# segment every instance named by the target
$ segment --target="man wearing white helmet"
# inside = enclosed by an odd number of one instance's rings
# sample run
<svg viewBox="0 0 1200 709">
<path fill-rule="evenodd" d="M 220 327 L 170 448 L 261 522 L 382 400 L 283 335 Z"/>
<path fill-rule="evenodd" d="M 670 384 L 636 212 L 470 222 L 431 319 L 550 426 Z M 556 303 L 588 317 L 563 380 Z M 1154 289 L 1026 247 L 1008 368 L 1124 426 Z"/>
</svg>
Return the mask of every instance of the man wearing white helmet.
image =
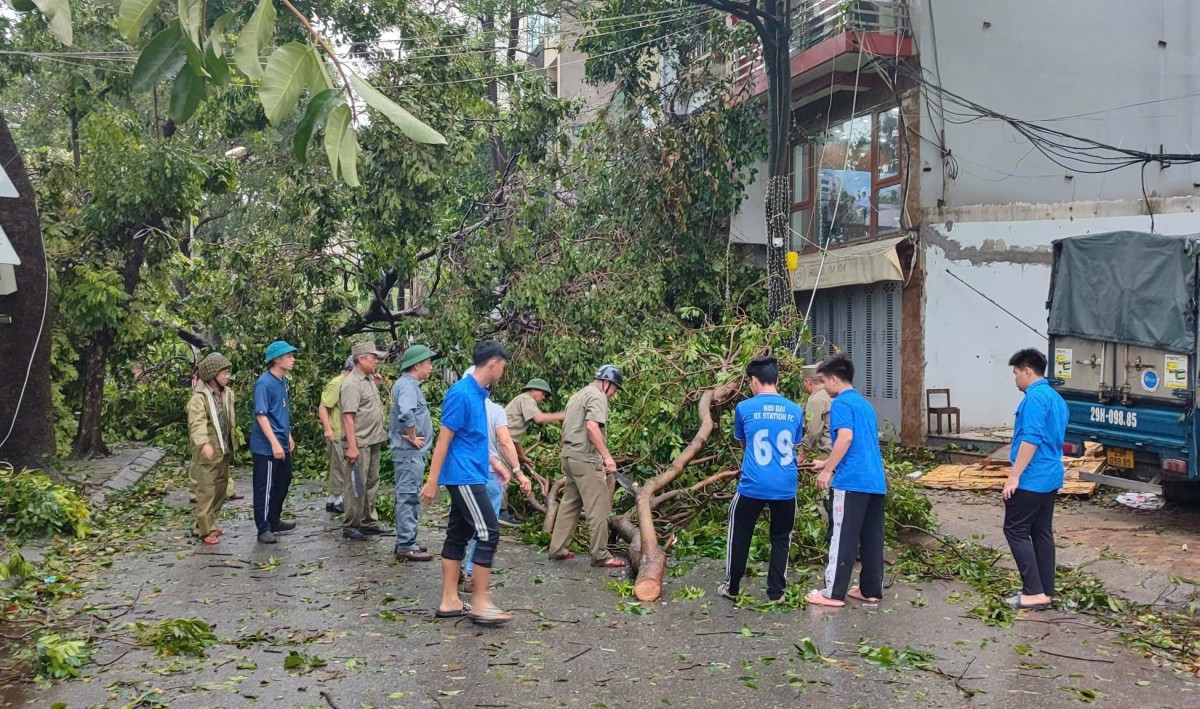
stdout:
<svg viewBox="0 0 1200 709">
<path fill-rule="evenodd" d="M 618 368 L 610 364 L 599 367 L 592 383 L 578 391 L 569 399 L 564 414 L 561 457 L 566 481 L 554 525 L 549 552 L 551 560 L 565 560 L 575 557 L 569 549 L 581 511 L 586 514 L 589 533 L 589 549 L 592 565 L 605 568 L 619 568 L 627 565 L 625 560 L 611 555 L 607 548 L 612 499 L 607 477 L 616 473 L 616 464 L 606 445 L 606 425 L 608 420 L 609 400 L 622 388 L 623 376 Z"/>
</svg>

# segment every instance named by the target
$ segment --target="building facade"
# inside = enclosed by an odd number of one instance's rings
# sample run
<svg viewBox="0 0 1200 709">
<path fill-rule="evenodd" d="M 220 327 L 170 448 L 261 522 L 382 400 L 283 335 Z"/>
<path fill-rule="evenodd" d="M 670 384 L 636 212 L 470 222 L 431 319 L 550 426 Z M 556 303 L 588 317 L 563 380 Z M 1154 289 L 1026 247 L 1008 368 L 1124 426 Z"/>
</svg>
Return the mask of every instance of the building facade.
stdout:
<svg viewBox="0 0 1200 709">
<path fill-rule="evenodd" d="M 1006 365 L 1009 355 L 1023 347 L 1043 348 L 1053 239 L 1121 229 L 1167 233 L 1200 233 L 1199 167 L 1132 158 L 1094 144 L 1157 154 L 1191 154 L 1200 143 L 1200 70 L 1191 38 L 1200 27 L 1200 10 L 1181 0 L 1150 0 L 1134 4 L 1065 0 L 1054 3 L 931 0 L 879 1 L 796 0 L 793 4 L 793 167 L 792 248 L 802 254 L 793 282 L 798 310 L 809 315 L 813 359 L 843 351 L 856 363 L 858 388 L 878 407 L 883 432 L 914 443 L 925 437 L 928 389 L 948 389 L 966 429 L 1008 426 L 1020 398 Z M 730 238 L 751 252 L 765 248 L 763 179 L 751 188 L 732 224 Z M 731 70 L 743 73 L 753 97 L 765 84 L 753 56 Z"/>
</svg>

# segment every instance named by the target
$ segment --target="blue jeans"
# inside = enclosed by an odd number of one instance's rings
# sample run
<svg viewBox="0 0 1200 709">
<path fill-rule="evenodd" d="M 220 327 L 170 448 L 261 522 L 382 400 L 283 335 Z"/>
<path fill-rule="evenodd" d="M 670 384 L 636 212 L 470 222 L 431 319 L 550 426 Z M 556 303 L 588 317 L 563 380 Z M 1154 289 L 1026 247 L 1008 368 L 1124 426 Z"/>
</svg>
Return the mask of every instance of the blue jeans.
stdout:
<svg viewBox="0 0 1200 709">
<path fill-rule="evenodd" d="M 499 479 L 493 473 L 489 478 L 486 489 L 494 512 L 498 515 L 501 503 L 503 487 Z M 476 540 L 473 538 L 470 543 L 467 552 L 466 557 L 462 565 L 462 572 L 465 574 L 472 574 L 474 566 L 473 562 L 476 545 Z"/>
<path fill-rule="evenodd" d="M 420 503 L 418 495 L 424 480 L 425 459 L 423 455 L 412 456 L 400 455 L 393 448 L 393 460 L 395 476 L 395 498 L 394 503 L 396 526 L 396 536 L 395 551 L 400 553 L 419 550 L 417 536 L 419 520 Z"/>
</svg>

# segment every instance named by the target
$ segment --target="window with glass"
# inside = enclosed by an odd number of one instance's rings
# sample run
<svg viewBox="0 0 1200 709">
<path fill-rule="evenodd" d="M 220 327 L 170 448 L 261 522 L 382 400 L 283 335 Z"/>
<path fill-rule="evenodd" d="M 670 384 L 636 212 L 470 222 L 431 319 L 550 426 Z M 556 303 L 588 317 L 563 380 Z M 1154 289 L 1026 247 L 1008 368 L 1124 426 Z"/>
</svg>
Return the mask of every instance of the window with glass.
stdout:
<svg viewBox="0 0 1200 709">
<path fill-rule="evenodd" d="M 899 163 L 900 139 L 899 109 L 893 108 L 852 118 L 829 128 L 822 136 L 793 146 L 793 199 L 791 221 L 793 250 L 800 251 L 872 239 L 899 230 L 902 210 L 901 180 Z"/>
</svg>

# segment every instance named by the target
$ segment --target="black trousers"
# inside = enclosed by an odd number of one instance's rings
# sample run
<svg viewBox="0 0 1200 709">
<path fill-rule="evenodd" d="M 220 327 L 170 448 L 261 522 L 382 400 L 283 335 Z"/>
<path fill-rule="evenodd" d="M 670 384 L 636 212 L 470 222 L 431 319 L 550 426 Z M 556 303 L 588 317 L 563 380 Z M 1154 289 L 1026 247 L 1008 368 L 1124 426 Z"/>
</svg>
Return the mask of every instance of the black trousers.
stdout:
<svg viewBox="0 0 1200 709">
<path fill-rule="evenodd" d="M 867 598 L 883 598 L 884 519 L 886 495 L 833 490 L 832 502 L 833 514 L 833 531 L 825 576 L 826 586 L 822 593 L 829 598 L 843 601 L 849 588 L 856 557 L 861 559 L 860 590 Z"/>
<path fill-rule="evenodd" d="M 736 595 L 739 591 L 740 581 L 744 574 L 755 526 L 764 508 L 769 508 L 771 551 L 768 575 L 767 594 L 769 599 L 776 600 L 782 597 L 786 584 L 786 573 L 789 557 L 790 545 L 796 510 L 795 498 L 780 500 L 767 500 L 749 497 L 737 493 L 730 504 L 727 545 L 726 582 L 729 593 Z"/>
<path fill-rule="evenodd" d="M 293 477 L 291 452 L 287 452 L 281 461 L 269 455 L 253 454 L 253 506 L 254 520 L 258 533 L 268 531 L 279 524 L 284 503 Z"/>
<path fill-rule="evenodd" d="M 477 540 L 472 564 L 485 568 L 491 568 L 500 536 L 498 520 L 485 484 L 471 485 L 446 485 L 451 501 L 446 534 L 441 554 L 444 559 L 460 561 L 464 559 L 467 545 L 473 537 Z"/>
<path fill-rule="evenodd" d="M 1053 510 L 1058 491 L 1041 493 L 1019 489 L 1005 502 L 1004 533 L 1019 571 L 1023 583 L 1022 593 L 1026 595 L 1054 595 L 1056 553 L 1053 534 Z"/>
</svg>

